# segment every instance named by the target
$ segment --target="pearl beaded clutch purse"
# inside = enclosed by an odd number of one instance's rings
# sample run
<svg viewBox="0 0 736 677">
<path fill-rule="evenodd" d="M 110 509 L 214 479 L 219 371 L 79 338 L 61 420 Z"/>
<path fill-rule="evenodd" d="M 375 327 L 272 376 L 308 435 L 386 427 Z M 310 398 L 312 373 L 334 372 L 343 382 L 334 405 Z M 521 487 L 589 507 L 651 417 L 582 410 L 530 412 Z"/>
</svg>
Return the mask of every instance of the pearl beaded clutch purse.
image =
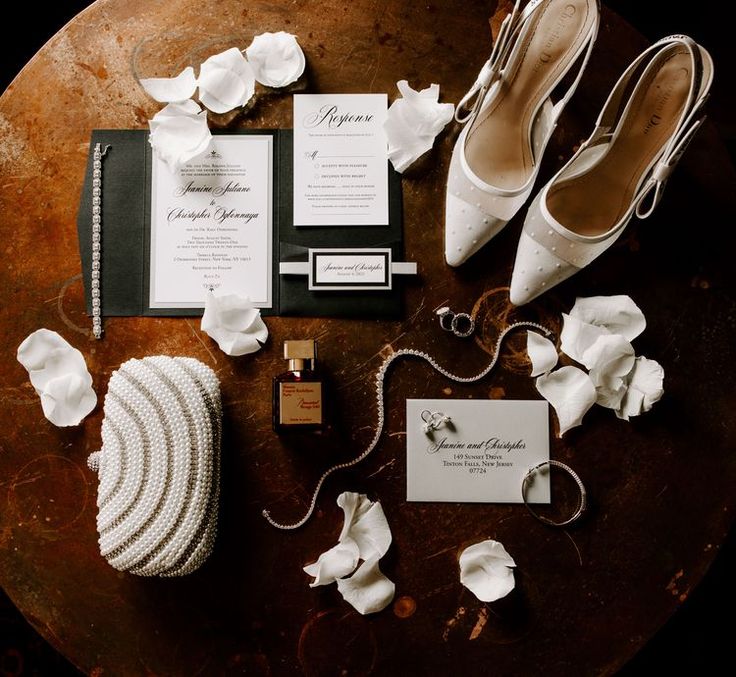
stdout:
<svg viewBox="0 0 736 677">
<path fill-rule="evenodd" d="M 222 413 L 218 378 L 211 369 L 193 358 L 157 356 L 129 360 L 112 374 L 104 404 L 104 419 L 102 425 L 102 449 L 89 456 L 88 464 L 99 476 L 97 524 L 101 554 L 116 569 L 144 576 L 181 576 L 197 570 L 210 554 L 215 539 L 219 493 L 220 447 Z"/>
</svg>

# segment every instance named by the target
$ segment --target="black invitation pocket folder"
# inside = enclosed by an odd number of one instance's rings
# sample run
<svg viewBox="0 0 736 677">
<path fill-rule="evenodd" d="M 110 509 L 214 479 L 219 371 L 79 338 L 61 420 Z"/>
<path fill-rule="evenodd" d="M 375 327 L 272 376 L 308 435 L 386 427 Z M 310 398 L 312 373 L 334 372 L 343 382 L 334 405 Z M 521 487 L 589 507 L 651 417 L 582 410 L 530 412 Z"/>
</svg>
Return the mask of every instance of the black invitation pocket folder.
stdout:
<svg viewBox="0 0 736 677">
<path fill-rule="evenodd" d="M 148 130 L 93 130 L 87 166 L 78 215 L 78 237 L 88 311 L 91 315 L 92 210 L 93 149 L 97 143 L 111 146 L 103 161 L 101 213 L 102 219 L 101 273 L 100 280 L 103 316 L 201 316 L 202 308 L 150 308 L 149 291 L 151 264 L 151 178 L 152 155 Z M 307 275 L 280 274 L 280 262 L 308 262 L 310 249 L 390 249 L 394 262 L 403 259 L 403 241 L 401 176 L 389 166 L 389 226 L 293 226 L 293 130 L 241 130 L 226 133 L 269 135 L 273 137 L 273 185 L 272 307 L 262 309 L 262 315 L 278 315 L 399 319 L 403 311 L 403 286 L 398 275 L 390 290 L 310 290 Z"/>
</svg>

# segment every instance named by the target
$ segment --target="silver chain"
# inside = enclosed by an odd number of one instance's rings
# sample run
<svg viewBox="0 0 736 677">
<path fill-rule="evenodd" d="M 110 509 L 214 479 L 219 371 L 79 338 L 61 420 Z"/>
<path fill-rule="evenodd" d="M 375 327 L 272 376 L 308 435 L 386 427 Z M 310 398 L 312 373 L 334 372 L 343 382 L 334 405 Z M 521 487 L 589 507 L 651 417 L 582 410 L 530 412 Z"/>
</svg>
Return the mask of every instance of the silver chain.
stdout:
<svg viewBox="0 0 736 677">
<path fill-rule="evenodd" d="M 102 321 L 101 294 L 101 258 L 102 196 L 102 160 L 110 149 L 111 145 L 106 145 L 103 150 L 101 143 L 95 143 L 93 155 L 92 192 L 92 257 L 91 286 L 93 333 L 95 339 L 101 339 L 103 334 Z"/>
<path fill-rule="evenodd" d="M 379 368 L 375 377 L 377 409 L 377 422 L 375 435 L 362 454 L 349 461 L 332 466 L 323 473 L 317 483 L 308 509 L 304 516 L 297 522 L 290 524 L 279 523 L 272 518 L 269 511 L 265 509 L 261 512 L 265 519 L 274 527 L 284 530 L 294 530 L 304 525 L 309 519 L 314 511 L 319 493 L 326 479 L 334 472 L 352 467 L 360 463 L 376 448 L 383 432 L 385 420 L 384 389 L 384 381 L 389 366 L 398 359 L 404 357 L 416 357 L 424 360 L 436 371 L 451 380 L 460 383 L 470 383 L 478 381 L 491 372 L 495 366 L 499 357 L 500 349 L 505 338 L 510 332 L 523 327 L 536 329 L 541 331 L 547 336 L 551 336 L 553 332 L 540 324 L 532 322 L 518 322 L 510 325 L 501 332 L 496 342 L 493 357 L 489 364 L 475 376 L 465 377 L 457 375 L 440 366 L 430 355 L 425 352 L 413 349 L 401 349 L 393 353 L 385 359 Z"/>
</svg>

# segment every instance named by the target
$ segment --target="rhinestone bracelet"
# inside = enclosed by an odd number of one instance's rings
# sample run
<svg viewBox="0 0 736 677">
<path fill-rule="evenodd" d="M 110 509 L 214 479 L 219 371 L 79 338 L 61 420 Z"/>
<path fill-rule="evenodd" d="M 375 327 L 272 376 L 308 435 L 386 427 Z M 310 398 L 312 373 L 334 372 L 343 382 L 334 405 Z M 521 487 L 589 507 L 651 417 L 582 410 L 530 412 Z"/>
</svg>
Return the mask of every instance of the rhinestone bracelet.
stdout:
<svg viewBox="0 0 736 677">
<path fill-rule="evenodd" d="M 92 262 L 91 285 L 93 329 L 93 334 L 96 339 L 101 339 L 103 334 L 102 321 L 100 272 L 101 274 L 101 242 L 102 182 L 102 158 L 105 157 L 111 146 L 107 144 L 103 150 L 101 144 L 97 143 L 94 148 L 93 159 L 92 200 Z"/>
<path fill-rule="evenodd" d="M 502 344 L 505 338 L 510 332 L 523 327 L 535 329 L 543 332 L 547 336 L 551 336 L 553 332 L 540 324 L 532 322 L 517 322 L 506 327 L 501 333 L 496 341 L 493 358 L 487 366 L 475 376 L 463 377 L 452 373 L 441 366 L 426 352 L 413 349 L 402 349 L 395 352 L 385 359 L 379 368 L 375 379 L 377 410 L 377 422 L 374 436 L 362 454 L 349 461 L 335 465 L 324 472 L 318 481 L 312 496 L 311 502 L 305 515 L 297 522 L 290 524 L 279 523 L 272 518 L 268 510 L 262 510 L 263 517 L 274 527 L 284 530 L 291 530 L 299 528 L 307 522 L 314 511 L 319 493 L 326 479 L 334 472 L 354 466 L 364 460 L 377 446 L 383 431 L 385 420 L 384 395 L 384 380 L 389 366 L 396 360 L 403 357 L 412 357 L 421 359 L 428 363 L 434 370 L 451 380 L 460 383 L 470 383 L 478 381 L 492 371 L 497 362 Z"/>
</svg>

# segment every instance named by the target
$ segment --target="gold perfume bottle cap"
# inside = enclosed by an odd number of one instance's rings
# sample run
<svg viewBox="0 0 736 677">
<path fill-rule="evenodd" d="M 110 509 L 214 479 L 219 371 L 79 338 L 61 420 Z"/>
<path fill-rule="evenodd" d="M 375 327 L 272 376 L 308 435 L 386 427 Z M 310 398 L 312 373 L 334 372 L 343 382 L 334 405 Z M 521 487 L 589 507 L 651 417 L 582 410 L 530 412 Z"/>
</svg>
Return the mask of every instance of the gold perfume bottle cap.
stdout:
<svg viewBox="0 0 736 677">
<path fill-rule="evenodd" d="M 284 358 L 289 360 L 289 371 L 300 371 L 307 368 L 313 369 L 316 356 L 316 340 L 289 340 L 284 342 Z M 309 365 L 305 365 L 306 360 L 310 361 Z"/>
<path fill-rule="evenodd" d="M 315 340 L 288 340 L 284 342 L 284 359 L 315 359 Z"/>
</svg>

